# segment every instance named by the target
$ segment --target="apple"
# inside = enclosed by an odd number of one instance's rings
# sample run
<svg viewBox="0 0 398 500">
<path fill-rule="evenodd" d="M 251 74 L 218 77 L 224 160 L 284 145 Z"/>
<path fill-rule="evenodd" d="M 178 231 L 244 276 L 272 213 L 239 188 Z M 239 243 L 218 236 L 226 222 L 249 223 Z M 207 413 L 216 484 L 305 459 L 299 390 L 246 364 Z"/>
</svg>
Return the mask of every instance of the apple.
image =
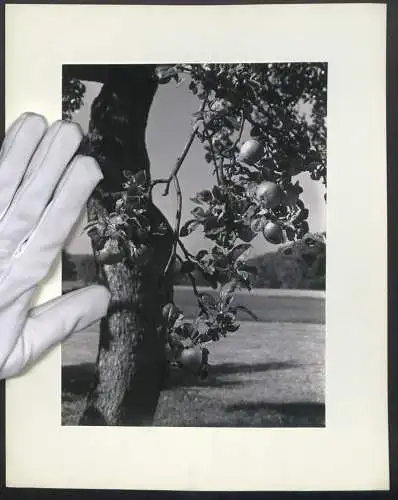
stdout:
<svg viewBox="0 0 398 500">
<path fill-rule="evenodd" d="M 182 350 L 177 359 L 178 362 L 184 367 L 189 369 L 193 371 L 197 371 L 200 367 L 202 363 L 202 349 L 198 346 L 193 347 L 189 347 Z"/>
<path fill-rule="evenodd" d="M 282 193 L 281 189 L 276 183 L 269 181 L 262 181 L 257 187 L 255 192 L 255 196 L 260 203 L 267 209 L 273 208 L 277 206 L 281 203 Z"/>
<path fill-rule="evenodd" d="M 265 239 L 269 242 L 274 244 L 278 244 L 283 243 L 284 239 L 284 236 L 282 228 L 277 224 L 271 221 L 264 226 L 263 231 L 263 235 Z"/>
<path fill-rule="evenodd" d="M 249 139 L 241 146 L 238 158 L 238 160 L 249 164 L 253 164 L 259 161 L 263 157 L 264 153 L 264 147 L 260 142 L 255 139 Z"/>
</svg>

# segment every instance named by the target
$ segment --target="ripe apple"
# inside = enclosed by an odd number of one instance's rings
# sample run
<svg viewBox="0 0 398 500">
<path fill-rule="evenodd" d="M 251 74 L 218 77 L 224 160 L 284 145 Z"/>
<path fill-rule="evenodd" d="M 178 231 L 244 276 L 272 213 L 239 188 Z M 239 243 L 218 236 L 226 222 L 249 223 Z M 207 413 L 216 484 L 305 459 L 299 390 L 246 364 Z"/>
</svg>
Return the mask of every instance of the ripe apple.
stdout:
<svg viewBox="0 0 398 500">
<path fill-rule="evenodd" d="M 253 164 L 259 161 L 263 157 L 264 153 L 264 147 L 260 142 L 255 139 L 249 139 L 241 146 L 238 159 L 243 162 L 250 164 Z"/>
<path fill-rule="evenodd" d="M 200 367 L 202 362 L 202 349 L 198 346 L 193 347 L 189 347 L 182 350 L 178 357 L 177 361 L 184 367 L 189 369 L 193 371 L 197 371 Z"/>
<path fill-rule="evenodd" d="M 283 243 L 284 239 L 284 235 L 281 227 L 277 224 L 273 222 L 270 221 L 264 226 L 263 231 L 263 235 L 265 239 L 269 242 L 274 244 L 278 244 Z"/>
<path fill-rule="evenodd" d="M 281 203 L 282 192 L 280 188 L 276 183 L 269 181 L 263 181 L 256 187 L 255 195 L 257 199 L 264 207 L 268 209 L 273 208 L 277 206 Z"/>
</svg>

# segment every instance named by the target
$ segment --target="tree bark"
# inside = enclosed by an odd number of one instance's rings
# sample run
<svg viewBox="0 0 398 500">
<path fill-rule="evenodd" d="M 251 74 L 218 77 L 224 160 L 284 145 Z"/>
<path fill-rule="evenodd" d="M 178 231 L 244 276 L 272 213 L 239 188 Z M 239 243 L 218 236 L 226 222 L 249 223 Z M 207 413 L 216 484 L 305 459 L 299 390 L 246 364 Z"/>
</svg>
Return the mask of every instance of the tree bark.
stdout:
<svg viewBox="0 0 398 500">
<path fill-rule="evenodd" d="M 153 234 L 158 226 L 167 221 L 151 201 L 146 210 L 153 230 L 147 242 L 148 253 L 146 262 L 136 265 L 124 261 L 110 266 L 97 263 L 98 281 L 106 286 L 111 291 L 111 300 L 107 316 L 101 320 L 99 346 L 93 386 L 87 398 L 86 406 L 79 425 L 148 425 L 152 424 L 164 378 L 166 366 L 165 353 L 165 329 L 161 314 L 162 306 L 172 299 L 171 275 L 163 276 L 172 247 L 172 233 L 170 227 L 166 237 Z M 105 176 L 88 203 L 88 220 L 95 220 L 114 211 L 115 198 L 108 195 L 121 191 L 124 180 L 122 173 L 125 169 L 134 173 L 145 169 L 150 180 L 150 165 L 145 143 L 145 133 L 148 115 L 157 86 L 153 78 L 153 67 L 145 65 L 123 67 L 115 66 L 106 71 L 102 69 L 99 73 L 104 84 L 92 107 L 88 134 L 82 146 L 82 152 L 95 157 Z M 93 245 L 94 256 L 96 251 Z"/>
</svg>

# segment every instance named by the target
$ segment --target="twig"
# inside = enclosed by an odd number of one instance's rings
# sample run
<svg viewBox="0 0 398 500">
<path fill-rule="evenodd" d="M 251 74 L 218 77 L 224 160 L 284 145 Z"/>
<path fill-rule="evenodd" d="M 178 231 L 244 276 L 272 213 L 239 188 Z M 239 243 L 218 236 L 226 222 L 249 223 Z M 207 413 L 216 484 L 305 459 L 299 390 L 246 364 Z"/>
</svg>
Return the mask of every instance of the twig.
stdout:
<svg viewBox="0 0 398 500">
<path fill-rule="evenodd" d="M 192 286 L 195 295 L 199 300 L 200 296 L 197 287 L 196 279 L 195 278 L 191 272 L 187 273 L 187 274 L 191 282 Z M 184 261 L 181 256 L 180 257 L 177 253 L 176 256 L 181 263 L 184 263 Z"/>
<path fill-rule="evenodd" d="M 169 257 L 168 262 L 165 268 L 164 275 L 167 275 L 168 272 L 174 257 L 176 254 L 176 248 L 179 237 L 181 219 L 182 211 L 182 197 L 180 185 L 177 176 L 173 174 L 173 179 L 175 186 L 177 198 L 177 203 L 176 222 L 174 231 L 173 236 L 173 244 L 171 252 Z"/>
<path fill-rule="evenodd" d="M 223 175 L 219 165 L 218 164 L 216 160 L 215 154 L 211 138 L 207 130 L 205 128 L 204 133 L 209 144 L 211 156 L 212 156 L 212 160 L 215 168 L 216 178 L 217 178 L 217 182 L 219 185 L 223 184 Z"/>
<path fill-rule="evenodd" d="M 245 122 L 244 112 L 243 114 L 242 112 L 241 122 L 241 126 L 239 132 L 238 137 L 234 144 L 232 148 L 236 147 L 242 136 L 244 128 Z"/>
<path fill-rule="evenodd" d="M 232 145 L 220 153 L 221 157 L 221 165 L 218 164 L 215 158 L 214 149 L 212 144 L 211 139 L 207 131 L 205 131 L 206 137 L 209 143 L 210 148 L 213 162 L 215 167 L 216 176 L 217 178 L 218 184 L 224 183 L 225 180 L 224 175 L 224 167 L 223 169 L 224 158 L 229 160 L 229 156 L 226 154 L 235 149 L 242 136 L 244 128 L 245 122 L 245 118 L 242 112 L 241 123 L 239 133 L 236 139 Z"/>
<path fill-rule="evenodd" d="M 170 185 L 173 179 L 174 178 L 175 178 L 179 171 L 186 157 L 191 146 L 198 131 L 199 127 L 199 125 L 197 125 L 194 129 L 186 145 L 182 154 L 177 160 L 177 162 L 166 183 L 166 187 L 163 195 L 166 196 L 169 194 Z"/>
<path fill-rule="evenodd" d="M 265 134 L 267 133 L 267 131 L 266 127 L 260 124 L 255 122 L 251 117 L 246 116 L 246 120 L 248 120 L 250 124 L 259 129 Z"/>
<path fill-rule="evenodd" d="M 240 140 L 242 136 L 244 128 L 245 122 L 244 112 L 243 114 L 242 112 L 241 120 L 241 124 L 238 136 L 237 138 L 231 146 L 224 151 L 222 152 L 223 156 L 227 153 L 231 151 L 236 147 Z"/>
<path fill-rule="evenodd" d="M 191 282 L 192 288 L 196 298 L 198 305 L 199 308 L 203 314 L 207 317 L 209 317 L 208 313 L 202 302 L 197 286 L 197 283 L 195 278 L 191 272 L 185 274 L 189 275 L 188 276 Z M 176 256 L 182 264 L 183 263 L 184 263 L 183 259 L 177 254 L 176 255 Z"/>
<path fill-rule="evenodd" d="M 220 169 L 221 178 L 223 183 L 225 182 L 224 169 L 224 159 L 222 156 L 221 160 Z"/>
<path fill-rule="evenodd" d="M 193 254 L 192 254 L 187 250 L 185 246 L 182 242 L 180 238 L 178 238 L 178 243 L 185 256 L 188 260 L 191 260 L 191 258 L 195 258 Z"/>
<path fill-rule="evenodd" d="M 157 179 L 153 181 L 152 182 L 149 189 L 151 192 L 152 190 L 155 185 L 162 184 L 166 184 L 168 181 L 168 179 Z"/>
<path fill-rule="evenodd" d="M 186 145 L 181 156 L 177 160 L 176 164 L 168 179 L 166 183 L 166 187 L 165 189 L 164 196 L 168 195 L 171 183 L 173 179 L 178 173 L 185 159 L 194 140 L 198 132 L 199 128 L 199 124 L 197 124 L 192 132 Z M 206 100 L 204 100 L 200 110 L 202 112 L 206 104 Z"/>
</svg>

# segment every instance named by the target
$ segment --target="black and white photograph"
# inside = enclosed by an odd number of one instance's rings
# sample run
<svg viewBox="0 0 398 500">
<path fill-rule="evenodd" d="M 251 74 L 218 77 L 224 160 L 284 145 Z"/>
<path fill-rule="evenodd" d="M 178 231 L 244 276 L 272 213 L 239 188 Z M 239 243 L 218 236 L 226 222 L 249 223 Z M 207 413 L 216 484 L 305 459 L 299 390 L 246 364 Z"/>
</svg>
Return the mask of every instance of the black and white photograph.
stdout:
<svg viewBox="0 0 398 500">
<path fill-rule="evenodd" d="M 160 491 L 368 491 L 388 488 L 387 304 L 388 300 L 387 188 L 386 119 L 386 7 L 380 4 L 151 6 L 141 5 L 18 5 L 7 6 L 6 127 L 29 109 L 73 134 L 74 184 L 59 207 L 59 222 L 43 236 L 43 242 L 56 238 L 66 220 L 70 226 L 52 261 L 45 258 L 46 242 L 37 254 L 50 270 L 35 292 L 32 305 L 46 311 L 46 304 L 67 304 L 50 324 L 48 339 L 58 338 L 23 375 L 7 380 L 6 483 L 11 487 Z M 41 342 L 47 333 L 39 329 L 34 341 Z M 28 266 L 23 278 L 38 270 Z"/>
<path fill-rule="evenodd" d="M 68 339 L 62 346 L 62 426 L 265 427 L 325 427 L 325 346 L 328 62 L 272 62 L 259 63 L 81 64 L 62 65 L 62 118 L 79 123 L 85 135 L 79 152 L 96 158 L 104 177 L 87 203 L 87 209 L 62 254 L 62 294 L 96 283 L 106 286 L 112 295 L 106 317 Z"/>
</svg>

